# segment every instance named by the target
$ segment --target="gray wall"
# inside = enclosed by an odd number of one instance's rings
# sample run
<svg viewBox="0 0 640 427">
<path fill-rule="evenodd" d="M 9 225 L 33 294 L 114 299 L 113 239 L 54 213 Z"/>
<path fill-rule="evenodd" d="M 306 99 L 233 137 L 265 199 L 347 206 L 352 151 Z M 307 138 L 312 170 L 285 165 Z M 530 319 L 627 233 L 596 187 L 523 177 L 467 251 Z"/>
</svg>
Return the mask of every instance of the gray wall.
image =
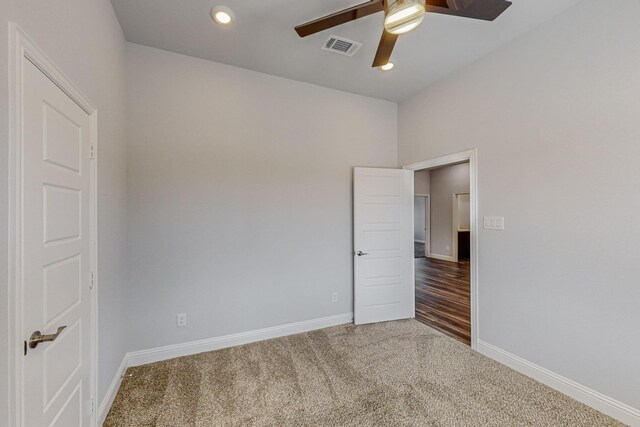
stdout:
<svg viewBox="0 0 640 427">
<path fill-rule="evenodd" d="M 457 194 L 457 230 L 470 230 L 470 194 Z"/>
<path fill-rule="evenodd" d="M 376 100 L 141 46 L 128 45 L 129 136 L 129 233 L 130 251 L 129 350 L 136 350 L 352 312 L 352 166 L 395 166 L 397 162 L 397 106 L 393 103 Z M 188 326 L 176 329 L 175 315 L 187 312 Z M 331 303 L 331 293 L 339 292 L 339 302 Z"/>
<path fill-rule="evenodd" d="M 638 258 L 640 200 L 638 196 L 640 147 L 640 3 L 636 0 L 610 0 L 605 8 L 600 0 L 584 0 L 573 8 L 497 52 L 436 85 L 399 106 L 399 165 L 478 147 L 479 215 L 504 215 L 506 231 L 479 230 L 479 333 L 480 339 L 634 407 L 640 409 L 640 341 L 637 334 L 640 329 L 640 265 Z"/>
<path fill-rule="evenodd" d="M 98 190 L 99 216 L 100 339 L 99 404 L 124 354 L 124 302 L 126 231 L 126 156 L 124 116 L 125 93 L 124 54 L 125 42 L 109 1 L 105 0 L 67 0 L 60 2 L 37 0 L 4 0 L 0 9 L 0 137 L 0 200 L 0 241 L 7 242 L 7 219 L 8 113 L 7 38 L 9 21 L 17 22 L 21 27 L 97 106 L 99 113 L 98 127 L 99 135 L 99 186 Z M 0 246 L 0 323 L 0 341 L 3 345 L 0 357 L 0 425 L 7 424 L 7 366 L 8 346 L 6 322 L 7 316 L 7 245 Z"/>
<path fill-rule="evenodd" d="M 469 163 L 464 163 L 431 170 L 430 172 L 431 180 L 430 188 L 431 192 L 431 245 L 430 249 L 432 254 L 447 256 L 452 256 L 453 204 L 453 194 L 460 193 L 468 193 L 470 188 L 469 177 Z"/>
<path fill-rule="evenodd" d="M 430 170 L 421 170 L 414 173 L 414 194 L 430 194 Z"/>
</svg>

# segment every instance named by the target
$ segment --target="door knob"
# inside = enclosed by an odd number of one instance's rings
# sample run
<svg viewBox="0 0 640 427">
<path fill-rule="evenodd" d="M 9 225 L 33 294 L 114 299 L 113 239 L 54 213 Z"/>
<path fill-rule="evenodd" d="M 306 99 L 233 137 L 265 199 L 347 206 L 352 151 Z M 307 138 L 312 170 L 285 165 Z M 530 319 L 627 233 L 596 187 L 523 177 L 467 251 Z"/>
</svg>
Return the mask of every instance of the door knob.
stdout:
<svg viewBox="0 0 640 427">
<path fill-rule="evenodd" d="M 33 332 L 29 340 L 29 348 L 33 349 L 37 347 L 39 343 L 46 342 L 55 341 L 60 334 L 67 326 L 60 326 L 55 334 L 42 335 L 40 331 Z"/>
<path fill-rule="evenodd" d="M 369 253 L 366 253 L 361 251 L 357 251 L 357 256 L 360 256 L 369 255 Z"/>
</svg>

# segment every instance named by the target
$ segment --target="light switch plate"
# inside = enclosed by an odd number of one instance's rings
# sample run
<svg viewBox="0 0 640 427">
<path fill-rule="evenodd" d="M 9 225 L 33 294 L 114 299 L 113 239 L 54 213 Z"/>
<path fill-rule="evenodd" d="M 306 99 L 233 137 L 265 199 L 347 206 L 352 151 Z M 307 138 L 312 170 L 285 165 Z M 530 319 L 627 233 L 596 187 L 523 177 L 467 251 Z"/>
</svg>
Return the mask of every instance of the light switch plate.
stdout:
<svg viewBox="0 0 640 427">
<path fill-rule="evenodd" d="M 496 230 L 504 230 L 504 217 L 490 216 L 485 216 L 484 219 L 484 227 L 485 229 Z"/>
</svg>

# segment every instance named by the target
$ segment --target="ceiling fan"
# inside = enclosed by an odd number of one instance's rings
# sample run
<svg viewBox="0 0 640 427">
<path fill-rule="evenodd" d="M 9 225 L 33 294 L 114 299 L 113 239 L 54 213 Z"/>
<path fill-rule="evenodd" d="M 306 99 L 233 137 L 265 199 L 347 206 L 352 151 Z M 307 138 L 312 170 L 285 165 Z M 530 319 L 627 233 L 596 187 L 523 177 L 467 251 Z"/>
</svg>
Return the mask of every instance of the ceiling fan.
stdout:
<svg viewBox="0 0 640 427">
<path fill-rule="evenodd" d="M 372 67 L 381 67 L 388 63 L 394 46 L 399 35 L 415 29 L 422 22 L 425 12 L 492 21 L 502 14 L 512 3 L 506 0 L 372 0 L 295 27 L 296 31 L 300 37 L 305 37 L 336 26 L 379 12 L 384 11 L 384 27 L 383 32 Z"/>
</svg>

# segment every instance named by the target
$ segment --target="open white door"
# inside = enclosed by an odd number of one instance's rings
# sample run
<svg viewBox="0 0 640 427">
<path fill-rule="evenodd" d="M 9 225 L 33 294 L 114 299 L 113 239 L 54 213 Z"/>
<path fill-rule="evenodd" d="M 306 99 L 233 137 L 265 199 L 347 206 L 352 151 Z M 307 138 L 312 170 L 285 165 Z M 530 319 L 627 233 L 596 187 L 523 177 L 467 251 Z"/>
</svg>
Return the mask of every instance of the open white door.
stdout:
<svg viewBox="0 0 640 427">
<path fill-rule="evenodd" d="M 409 318 L 415 316 L 413 246 L 413 188 L 414 184 L 413 171 L 396 169 L 362 168 L 354 168 L 354 281 L 355 285 L 354 298 L 354 323 L 361 324 Z"/>
</svg>

